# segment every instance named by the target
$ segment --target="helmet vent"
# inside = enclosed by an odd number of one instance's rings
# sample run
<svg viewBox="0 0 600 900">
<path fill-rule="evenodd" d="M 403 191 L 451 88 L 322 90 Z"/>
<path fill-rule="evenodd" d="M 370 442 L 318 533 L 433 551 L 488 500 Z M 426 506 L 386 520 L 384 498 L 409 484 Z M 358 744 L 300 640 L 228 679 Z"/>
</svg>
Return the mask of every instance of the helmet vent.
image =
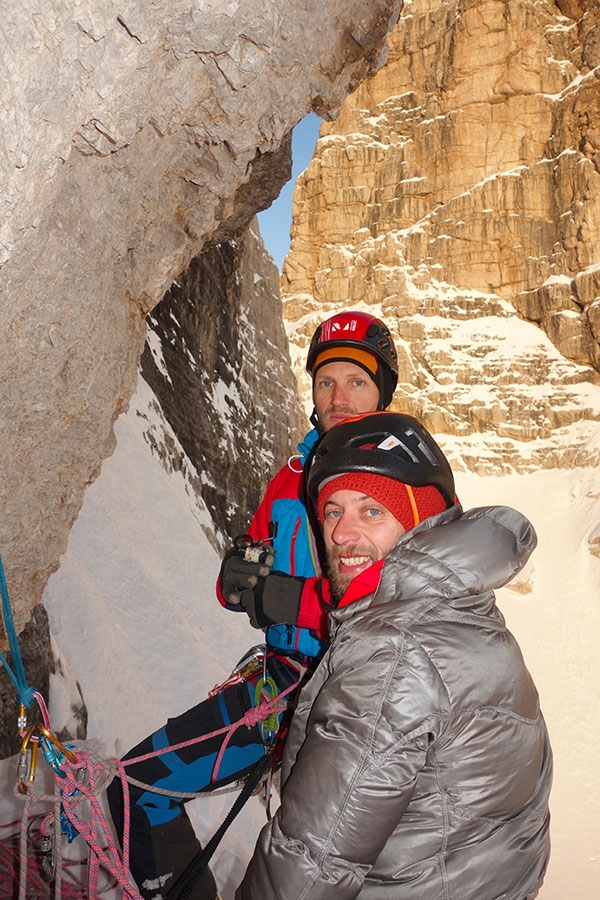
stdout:
<svg viewBox="0 0 600 900">
<path fill-rule="evenodd" d="M 377 445 L 378 449 L 385 450 L 385 451 L 390 450 L 394 447 L 398 446 L 401 442 L 395 435 L 389 435 L 385 438 Z"/>
</svg>

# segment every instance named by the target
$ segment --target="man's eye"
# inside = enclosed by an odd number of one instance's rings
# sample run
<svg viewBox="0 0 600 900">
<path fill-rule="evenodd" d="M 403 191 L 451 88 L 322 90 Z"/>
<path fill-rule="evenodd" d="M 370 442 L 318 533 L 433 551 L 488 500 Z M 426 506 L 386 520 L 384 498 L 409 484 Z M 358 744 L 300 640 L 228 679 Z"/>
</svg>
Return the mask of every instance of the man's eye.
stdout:
<svg viewBox="0 0 600 900">
<path fill-rule="evenodd" d="M 332 382 L 327 380 L 323 380 L 319 382 L 319 387 L 328 389 L 327 388 L 331 387 L 332 383 Z"/>
<path fill-rule="evenodd" d="M 381 515 L 383 511 L 379 508 L 368 508 L 366 511 L 366 515 L 370 517 L 377 517 Z"/>
<path fill-rule="evenodd" d="M 339 519 L 341 516 L 341 510 L 333 509 L 334 510 L 329 510 L 324 513 L 325 520 L 330 519 Z"/>
</svg>

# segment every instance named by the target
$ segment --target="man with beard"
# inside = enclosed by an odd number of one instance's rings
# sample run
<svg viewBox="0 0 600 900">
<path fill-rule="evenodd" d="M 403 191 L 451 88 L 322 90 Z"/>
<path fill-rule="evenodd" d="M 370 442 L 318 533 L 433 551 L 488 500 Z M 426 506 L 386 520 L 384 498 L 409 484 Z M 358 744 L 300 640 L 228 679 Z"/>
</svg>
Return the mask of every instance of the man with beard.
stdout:
<svg viewBox="0 0 600 900">
<path fill-rule="evenodd" d="M 316 448 L 306 484 L 322 527 L 327 556 L 330 647 L 300 696 L 283 757 L 281 806 L 261 834 L 236 900 L 348 900 L 359 896 L 363 900 L 530 900 L 538 894 L 549 857 L 549 795 L 552 773 L 551 749 L 536 690 L 516 642 L 495 603 L 494 590 L 507 583 L 524 565 L 537 543 L 533 527 L 519 512 L 504 506 L 463 510 L 456 499 L 453 475 L 444 454 L 428 432 L 411 416 L 381 412 L 354 417 L 330 430 Z"/>
</svg>

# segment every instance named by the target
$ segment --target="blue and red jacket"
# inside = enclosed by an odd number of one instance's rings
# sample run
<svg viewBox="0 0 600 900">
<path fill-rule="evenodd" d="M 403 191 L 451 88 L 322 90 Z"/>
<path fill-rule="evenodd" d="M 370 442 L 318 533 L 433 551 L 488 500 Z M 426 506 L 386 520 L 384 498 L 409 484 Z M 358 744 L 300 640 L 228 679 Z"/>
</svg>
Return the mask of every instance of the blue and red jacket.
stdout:
<svg viewBox="0 0 600 900">
<path fill-rule="evenodd" d="M 270 482 L 248 529 L 248 534 L 256 541 L 268 541 L 272 532 L 272 523 L 276 525 L 276 532 L 272 545 L 275 552 L 273 570 L 294 576 L 309 579 L 303 589 L 297 625 L 282 624 L 269 626 L 266 631 L 267 649 L 278 655 L 287 656 L 313 667 L 328 647 L 326 609 L 322 601 L 320 577 L 321 571 L 314 537 L 310 524 L 304 497 L 304 465 L 319 438 L 318 430 L 312 429 L 298 446 L 298 455 L 292 457 Z M 230 609 L 241 609 L 228 605 L 217 582 L 217 592 L 220 603 Z"/>
</svg>

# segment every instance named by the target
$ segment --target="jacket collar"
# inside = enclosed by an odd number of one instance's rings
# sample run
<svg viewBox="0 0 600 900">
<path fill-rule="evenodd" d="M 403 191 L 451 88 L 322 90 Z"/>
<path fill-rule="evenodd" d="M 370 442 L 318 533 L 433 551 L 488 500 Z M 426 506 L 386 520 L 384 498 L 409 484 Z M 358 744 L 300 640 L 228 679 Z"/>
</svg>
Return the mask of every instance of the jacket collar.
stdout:
<svg viewBox="0 0 600 900">
<path fill-rule="evenodd" d="M 323 586 L 323 597 L 328 607 L 340 609 L 354 603 L 359 600 L 373 593 L 378 587 L 384 562 L 384 558 L 373 564 L 352 580 L 348 588 L 335 608 L 331 600 L 330 585 L 328 580 L 325 580 Z"/>
</svg>

